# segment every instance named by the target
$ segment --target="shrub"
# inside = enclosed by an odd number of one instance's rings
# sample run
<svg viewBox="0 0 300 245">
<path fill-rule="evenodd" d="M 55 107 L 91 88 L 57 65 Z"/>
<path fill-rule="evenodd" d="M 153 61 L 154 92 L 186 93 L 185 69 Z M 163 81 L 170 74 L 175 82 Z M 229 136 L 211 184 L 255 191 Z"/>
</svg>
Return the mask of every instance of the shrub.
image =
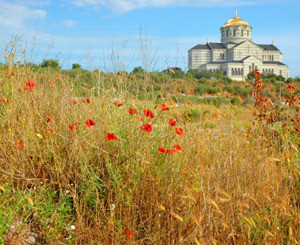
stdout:
<svg viewBox="0 0 300 245">
<path fill-rule="evenodd" d="M 209 94 L 214 94 L 219 92 L 220 91 L 219 88 L 212 87 L 202 84 L 198 84 L 196 91 L 196 93 L 199 93 L 197 94 L 202 95 L 206 93 Z"/>
<path fill-rule="evenodd" d="M 241 102 L 239 98 L 236 96 L 231 99 L 231 104 L 238 105 L 240 105 L 240 101 Z"/>
<path fill-rule="evenodd" d="M 72 69 L 81 69 L 81 65 L 77 63 L 73 63 L 72 65 Z"/>
<path fill-rule="evenodd" d="M 221 78 L 221 82 L 224 84 L 228 85 L 228 84 L 232 83 L 232 79 L 228 78 L 230 77 L 222 76 Z"/>
<path fill-rule="evenodd" d="M 51 59 L 45 59 L 47 60 L 43 60 L 41 64 L 41 67 L 45 68 L 50 67 L 56 69 L 60 68 L 59 64 L 59 60 Z"/>
<path fill-rule="evenodd" d="M 135 67 L 132 72 L 133 73 L 144 73 L 145 72 L 143 68 L 140 66 L 136 67 Z"/>
</svg>

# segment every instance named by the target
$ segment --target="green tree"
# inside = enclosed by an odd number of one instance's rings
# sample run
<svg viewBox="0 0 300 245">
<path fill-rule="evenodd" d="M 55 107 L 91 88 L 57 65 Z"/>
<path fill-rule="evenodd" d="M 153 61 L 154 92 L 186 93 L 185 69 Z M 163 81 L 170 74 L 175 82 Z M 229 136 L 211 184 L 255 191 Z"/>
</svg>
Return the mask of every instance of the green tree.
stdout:
<svg viewBox="0 0 300 245">
<path fill-rule="evenodd" d="M 41 64 L 41 67 L 48 68 L 46 67 L 51 67 L 56 69 L 61 67 L 59 65 L 59 60 L 51 59 L 44 59 Z"/>
<path fill-rule="evenodd" d="M 73 63 L 72 65 L 72 69 L 81 69 L 81 65 L 77 63 Z"/>
<path fill-rule="evenodd" d="M 143 68 L 140 66 L 136 67 L 135 67 L 132 72 L 133 73 L 144 73 L 145 72 Z"/>
</svg>

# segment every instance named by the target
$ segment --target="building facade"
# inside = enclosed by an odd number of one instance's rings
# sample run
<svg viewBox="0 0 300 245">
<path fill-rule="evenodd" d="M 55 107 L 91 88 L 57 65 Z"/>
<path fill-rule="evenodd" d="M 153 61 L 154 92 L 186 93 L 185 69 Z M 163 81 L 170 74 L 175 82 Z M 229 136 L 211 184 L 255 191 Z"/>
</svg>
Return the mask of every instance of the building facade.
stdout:
<svg viewBox="0 0 300 245">
<path fill-rule="evenodd" d="M 225 23 L 225 25 L 220 28 L 221 34 L 221 43 L 214 43 L 207 41 L 207 44 L 200 44 L 195 46 L 188 51 L 188 69 L 206 70 L 210 70 L 214 72 L 222 71 L 223 74 L 234 80 L 244 81 L 246 76 L 255 69 L 259 69 L 260 72 L 265 75 L 270 74 L 282 75 L 286 80 L 289 76 L 289 69 L 286 65 L 282 63 L 283 55 L 280 51 L 274 44 L 255 44 L 252 40 L 252 27 L 244 20 L 238 17 L 236 11 L 236 16 Z"/>
</svg>

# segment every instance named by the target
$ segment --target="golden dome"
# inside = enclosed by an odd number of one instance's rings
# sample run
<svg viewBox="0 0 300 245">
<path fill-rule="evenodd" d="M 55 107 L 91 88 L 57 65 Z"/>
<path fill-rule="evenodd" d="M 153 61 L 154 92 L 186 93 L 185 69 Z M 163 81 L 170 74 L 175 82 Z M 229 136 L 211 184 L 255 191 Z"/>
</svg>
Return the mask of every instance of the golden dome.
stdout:
<svg viewBox="0 0 300 245">
<path fill-rule="evenodd" d="M 249 24 L 244 20 L 238 17 L 237 16 L 237 10 L 236 13 L 235 17 L 227 21 L 223 26 L 223 27 L 236 26 L 249 26 Z"/>
</svg>

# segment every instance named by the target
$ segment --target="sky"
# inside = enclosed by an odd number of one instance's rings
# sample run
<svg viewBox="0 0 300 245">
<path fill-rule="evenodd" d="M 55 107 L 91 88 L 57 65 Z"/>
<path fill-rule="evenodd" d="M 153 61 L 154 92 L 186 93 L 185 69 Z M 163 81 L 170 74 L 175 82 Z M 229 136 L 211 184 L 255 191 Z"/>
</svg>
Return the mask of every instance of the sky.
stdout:
<svg viewBox="0 0 300 245">
<path fill-rule="evenodd" d="M 269 44 L 273 41 L 283 54 L 283 62 L 289 66 L 291 77 L 300 76 L 300 22 L 298 18 L 300 7 L 300 0 L 158 0 L 0 0 L 0 53 L 2 61 L 7 51 L 11 49 L 11 42 L 15 45 L 18 58 L 22 61 L 24 59 L 31 62 L 40 63 L 42 59 L 59 59 L 63 69 L 71 69 L 73 63 L 80 63 L 84 69 L 93 69 L 100 68 L 104 71 L 130 70 L 134 67 L 141 66 L 148 70 L 160 71 L 169 66 L 177 66 L 187 70 L 188 50 L 198 44 L 205 44 L 208 38 L 210 42 L 220 42 L 220 27 L 228 20 L 234 17 L 237 8 L 239 17 L 245 20 L 253 27 L 252 40 L 259 44 Z"/>
</svg>

